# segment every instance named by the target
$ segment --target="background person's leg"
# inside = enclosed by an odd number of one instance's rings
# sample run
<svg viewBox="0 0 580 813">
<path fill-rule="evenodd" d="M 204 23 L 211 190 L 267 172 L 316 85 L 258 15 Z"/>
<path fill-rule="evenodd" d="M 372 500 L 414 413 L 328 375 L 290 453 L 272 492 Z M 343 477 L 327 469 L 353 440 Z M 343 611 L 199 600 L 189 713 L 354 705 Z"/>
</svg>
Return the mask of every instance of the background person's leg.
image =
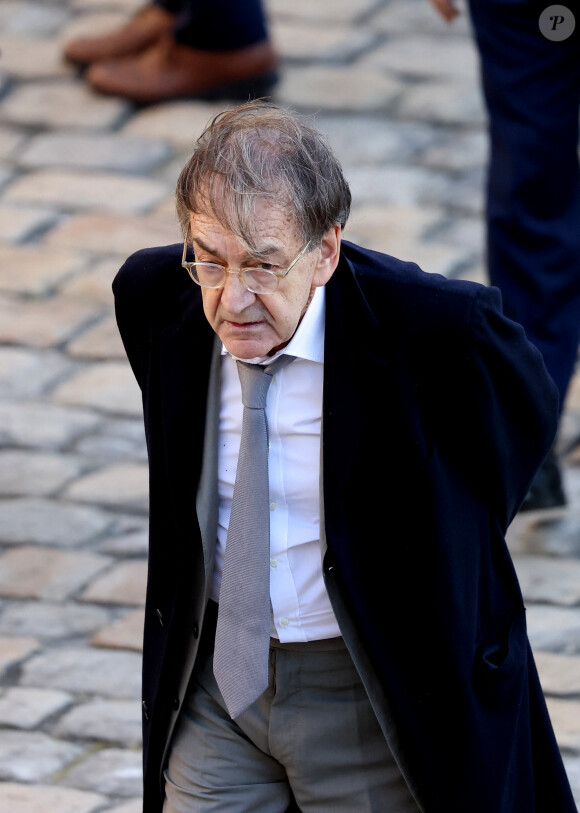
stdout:
<svg viewBox="0 0 580 813">
<path fill-rule="evenodd" d="M 544 357 L 547 366 L 558 387 L 563 403 L 574 366 L 580 337 L 580 172 L 578 158 L 578 125 L 580 98 L 580 18 L 575 32 L 568 40 L 553 42 L 542 35 L 538 24 L 539 12 L 545 6 L 529 0 L 470 0 L 472 18 L 481 58 L 483 86 L 489 115 L 491 147 L 487 196 L 488 259 L 490 283 L 501 288 L 505 313 L 523 326 Z"/>
<path fill-rule="evenodd" d="M 204 50 L 235 50 L 265 41 L 268 37 L 267 25 L 262 0 L 215 0 L 208 2 L 201 0 L 182 0 L 177 15 L 175 30 L 176 40 L 185 45 Z M 165 2 L 175 4 L 175 0 L 161 0 Z"/>
<path fill-rule="evenodd" d="M 569 38 L 553 42 L 540 31 L 539 18 L 546 5 L 532 0 L 470 0 L 470 10 L 481 59 L 483 88 L 488 111 L 491 147 L 487 194 L 487 258 L 490 283 L 501 289 L 505 314 L 522 324 L 530 340 L 538 347 L 559 390 L 562 409 L 576 362 L 580 332 L 580 174 L 578 158 L 578 121 L 580 101 L 580 25 Z M 534 480 L 521 510 L 544 508 L 566 504 L 556 453 L 552 451 Z"/>
</svg>

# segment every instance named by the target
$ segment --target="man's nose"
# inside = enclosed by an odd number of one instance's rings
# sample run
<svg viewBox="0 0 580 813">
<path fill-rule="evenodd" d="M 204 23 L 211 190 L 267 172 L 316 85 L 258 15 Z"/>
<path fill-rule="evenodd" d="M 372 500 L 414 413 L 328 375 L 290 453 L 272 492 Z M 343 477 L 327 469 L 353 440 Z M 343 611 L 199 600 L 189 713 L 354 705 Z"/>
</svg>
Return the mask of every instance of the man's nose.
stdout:
<svg viewBox="0 0 580 813">
<path fill-rule="evenodd" d="M 228 273 L 222 291 L 221 300 L 224 307 L 231 313 L 239 313 L 254 301 L 256 295 L 245 288 L 238 274 L 232 273 Z"/>
</svg>

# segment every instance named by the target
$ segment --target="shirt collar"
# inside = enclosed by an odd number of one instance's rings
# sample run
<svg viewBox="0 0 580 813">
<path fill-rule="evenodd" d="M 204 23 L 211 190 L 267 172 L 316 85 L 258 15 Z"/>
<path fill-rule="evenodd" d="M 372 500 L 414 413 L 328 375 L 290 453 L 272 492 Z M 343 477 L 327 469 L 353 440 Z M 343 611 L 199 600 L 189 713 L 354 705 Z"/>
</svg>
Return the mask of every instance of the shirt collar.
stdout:
<svg viewBox="0 0 580 813">
<path fill-rule="evenodd" d="M 294 335 L 288 345 L 276 354 L 272 356 L 241 359 L 247 363 L 262 364 L 268 364 L 281 355 L 286 354 L 299 358 L 323 364 L 324 358 L 325 298 L 325 286 L 319 286 L 315 288 L 313 297 Z M 222 344 L 221 355 L 230 355 L 224 345 Z"/>
</svg>

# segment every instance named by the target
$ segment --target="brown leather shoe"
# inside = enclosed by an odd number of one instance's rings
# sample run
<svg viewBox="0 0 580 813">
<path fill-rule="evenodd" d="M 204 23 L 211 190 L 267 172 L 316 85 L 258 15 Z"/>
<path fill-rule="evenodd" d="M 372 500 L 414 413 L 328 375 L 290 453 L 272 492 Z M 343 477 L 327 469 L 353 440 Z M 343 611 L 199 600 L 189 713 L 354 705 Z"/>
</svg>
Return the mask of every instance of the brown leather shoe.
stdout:
<svg viewBox="0 0 580 813">
<path fill-rule="evenodd" d="M 242 99 L 266 95 L 277 79 L 275 72 L 276 57 L 270 42 L 266 41 L 241 49 L 225 51 L 209 51 L 195 49 L 176 43 L 170 35 L 165 35 L 151 47 L 137 56 L 124 59 L 95 63 L 90 66 L 85 77 L 91 86 L 101 93 L 122 97 L 141 104 L 154 103 L 176 98 L 229 99 Z"/>
<path fill-rule="evenodd" d="M 175 21 L 174 16 L 156 4 L 146 6 L 139 11 L 122 27 L 110 33 L 95 37 L 84 37 L 75 39 L 66 44 L 63 52 L 66 59 L 73 64 L 83 67 L 93 62 L 98 61 L 118 59 L 134 55 L 146 49 L 152 45 L 162 36 L 171 31 Z"/>
</svg>

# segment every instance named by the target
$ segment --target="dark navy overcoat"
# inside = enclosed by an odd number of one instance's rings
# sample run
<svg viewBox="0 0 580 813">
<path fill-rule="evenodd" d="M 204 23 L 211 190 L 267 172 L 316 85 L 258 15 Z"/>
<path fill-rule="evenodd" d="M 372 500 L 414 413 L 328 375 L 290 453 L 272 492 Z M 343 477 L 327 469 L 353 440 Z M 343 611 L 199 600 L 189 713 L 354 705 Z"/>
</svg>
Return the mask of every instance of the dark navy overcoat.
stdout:
<svg viewBox="0 0 580 813">
<path fill-rule="evenodd" d="M 499 290 L 423 272 L 417 266 L 344 242 L 339 267 L 327 284 L 323 416 L 324 578 L 347 643 L 357 664 L 365 664 L 365 681 L 389 743 L 424 813 L 572 813 L 576 810 L 549 719 L 527 637 L 523 599 L 504 537 L 535 473 L 553 443 L 558 417 L 557 394 L 538 352 L 528 342 L 521 327 L 502 316 Z M 207 552 L 202 549 L 196 502 L 202 459 L 208 382 L 214 335 L 203 314 L 200 290 L 180 266 L 181 245 L 142 250 L 129 258 L 114 281 L 117 320 L 131 366 L 142 390 L 150 470 L 150 547 L 143 658 L 144 813 L 162 813 L 162 765 L 199 639 L 207 591 Z"/>
</svg>

